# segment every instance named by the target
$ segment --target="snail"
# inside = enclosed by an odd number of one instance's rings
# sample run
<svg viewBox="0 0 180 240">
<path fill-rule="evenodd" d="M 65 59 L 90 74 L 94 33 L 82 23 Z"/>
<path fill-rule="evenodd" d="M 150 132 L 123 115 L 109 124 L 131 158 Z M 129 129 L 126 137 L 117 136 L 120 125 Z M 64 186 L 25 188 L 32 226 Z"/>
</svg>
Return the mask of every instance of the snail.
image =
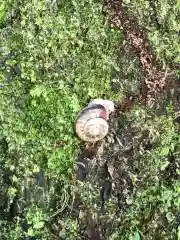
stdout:
<svg viewBox="0 0 180 240">
<path fill-rule="evenodd" d="M 109 115 L 113 110 L 114 112 L 114 105 L 112 101 L 100 99 L 96 99 L 92 101 L 91 101 L 88 106 L 83 109 L 78 115 L 77 117 L 75 126 L 78 137 L 84 141 L 89 142 L 96 142 L 102 139 L 107 135 L 109 128 L 107 121 L 109 119 Z"/>
</svg>

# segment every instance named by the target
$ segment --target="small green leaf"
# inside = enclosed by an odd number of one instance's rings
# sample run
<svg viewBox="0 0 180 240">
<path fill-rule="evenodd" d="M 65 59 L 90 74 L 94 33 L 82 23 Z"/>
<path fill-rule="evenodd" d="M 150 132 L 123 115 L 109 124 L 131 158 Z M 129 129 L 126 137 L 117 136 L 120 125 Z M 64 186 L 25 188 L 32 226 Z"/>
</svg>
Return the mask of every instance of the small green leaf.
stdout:
<svg viewBox="0 0 180 240">
<path fill-rule="evenodd" d="M 141 239 L 139 233 L 140 232 L 135 232 L 135 233 L 130 235 L 129 240 L 140 240 Z"/>
<path fill-rule="evenodd" d="M 42 221 L 40 221 L 33 226 L 35 230 L 36 229 L 42 229 L 44 226 L 44 222 Z"/>
<path fill-rule="evenodd" d="M 180 240 L 180 225 L 178 228 L 178 240 Z"/>
<path fill-rule="evenodd" d="M 31 89 L 30 93 L 32 97 L 37 97 L 35 96 L 40 97 L 41 96 L 45 89 L 45 87 L 41 85 L 38 85 L 40 86 L 37 86 L 33 89 Z"/>
<path fill-rule="evenodd" d="M 18 182 L 18 177 L 17 179 L 16 175 L 13 175 L 12 180 L 15 184 L 16 183 Z"/>
<path fill-rule="evenodd" d="M 31 226 L 28 230 L 28 236 L 34 236 L 34 232 Z"/>
<path fill-rule="evenodd" d="M 33 173 L 38 173 L 40 171 L 40 167 L 39 166 L 35 164 L 33 168 Z"/>
<path fill-rule="evenodd" d="M 167 156 L 169 153 L 169 148 L 167 147 L 163 147 L 161 150 L 160 154 L 163 156 Z"/>
<path fill-rule="evenodd" d="M 17 190 L 17 189 L 13 187 L 9 187 L 8 191 L 8 195 L 13 198 L 14 197 L 16 196 Z"/>
</svg>

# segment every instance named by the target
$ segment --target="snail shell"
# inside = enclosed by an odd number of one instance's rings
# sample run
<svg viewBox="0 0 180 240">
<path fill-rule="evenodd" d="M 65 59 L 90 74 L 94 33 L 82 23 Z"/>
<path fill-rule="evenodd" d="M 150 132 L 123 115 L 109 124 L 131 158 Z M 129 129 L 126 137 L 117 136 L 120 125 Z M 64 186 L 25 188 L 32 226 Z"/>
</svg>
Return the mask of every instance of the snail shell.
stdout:
<svg viewBox="0 0 180 240">
<path fill-rule="evenodd" d="M 80 138 L 85 141 L 90 142 L 96 142 L 102 139 L 106 136 L 108 132 L 109 126 L 107 122 L 108 116 L 109 115 L 106 109 L 103 105 L 99 104 L 93 104 L 95 105 L 91 105 L 83 109 L 78 115 L 76 121 L 76 132 L 79 138 Z"/>
</svg>

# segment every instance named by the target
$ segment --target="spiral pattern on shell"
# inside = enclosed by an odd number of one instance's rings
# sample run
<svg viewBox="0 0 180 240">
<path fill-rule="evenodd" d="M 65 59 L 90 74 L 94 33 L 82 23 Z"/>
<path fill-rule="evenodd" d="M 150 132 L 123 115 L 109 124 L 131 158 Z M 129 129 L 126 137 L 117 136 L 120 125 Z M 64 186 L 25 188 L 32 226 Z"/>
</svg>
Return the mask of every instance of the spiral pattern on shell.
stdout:
<svg viewBox="0 0 180 240">
<path fill-rule="evenodd" d="M 91 105 L 85 108 L 78 114 L 76 122 L 76 132 L 79 137 L 80 138 L 85 141 L 90 142 L 94 142 L 98 141 L 102 139 L 106 136 L 108 132 L 109 126 L 107 122 L 108 116 L 109 115 L 106 109 L 103 105 L 99 104 L 93 104 L 95 105 Z"/>
</svg>

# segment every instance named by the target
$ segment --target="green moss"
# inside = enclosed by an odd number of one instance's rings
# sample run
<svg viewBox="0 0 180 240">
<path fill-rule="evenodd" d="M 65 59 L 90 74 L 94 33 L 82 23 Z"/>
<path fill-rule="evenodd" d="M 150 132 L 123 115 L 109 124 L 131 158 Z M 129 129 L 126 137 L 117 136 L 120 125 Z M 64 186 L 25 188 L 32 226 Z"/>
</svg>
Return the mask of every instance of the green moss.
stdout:
<svg viewBox="0 0 180 240">
<path fill-rule="evenodd" d="M 94 98 L 115 96 L 117 98 L 121 93 L 116 96 L 110 89 L 109 83 L 110 79 L 111 64 L 114 57 L 114 51 L 119 37 L 117 33 L 110 30 L 107 23 L 101 14 L 101 4 L 93 2 L 83 2 L 79 4 L 75 1 L 61 4 L 38 1 L 34 4 L 28 1 L 26 2 L 14 2 L 9 11 L 19 11 L 20 17 L 13 22 L 11 34 L 5 30 L 6 36 L 2 36 L 3 42 L 2 47 L 12 52 L 8 57 L 4 63 L 1 82 L 4 86 L 1 90 L 1 116 L 4 134 L 6 135 L 11 148 L 20 149 L 29 141 L 38 141 L 41 146 L 41 151 L 47 152 L 48 159 L 48 165 L 56 169 L 56 161 L 52 160 L 52 156 L 57 157 L 57 167 L 62 159 L 70 159 L 71 164 L 74 159 L 77 140 L 74 131 L 74 122 L 77 112 L 86 105 L 89 100 Z M 52 148 L 56 141 L 63 141 L 65 146 L 58 150 Z M 10 72 L 10 76 L 6 77 L 8 72 Z M 16 68 L 18 73 L 14 72 Z M 67 171 L 67 162 L 65 168 Z"/>
</svg>

